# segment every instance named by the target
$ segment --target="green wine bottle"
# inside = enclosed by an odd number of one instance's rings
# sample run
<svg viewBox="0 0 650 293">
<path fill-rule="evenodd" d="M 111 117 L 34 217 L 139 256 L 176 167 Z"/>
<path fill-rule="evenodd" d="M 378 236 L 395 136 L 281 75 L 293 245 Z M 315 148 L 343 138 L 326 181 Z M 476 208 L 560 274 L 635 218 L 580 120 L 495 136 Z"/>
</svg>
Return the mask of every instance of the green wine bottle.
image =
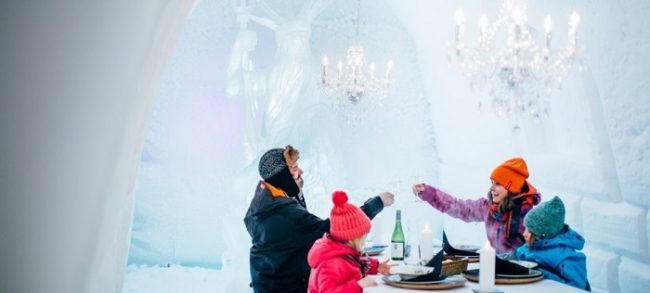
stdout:
<svg viewBox="0 0 650 293">
<path fill-rule="evenodd" d="M 405 254 L 405 239 L 401 224 L 401 210 L 398 209 L 396 212 L 396 218 L 395 227 L 392 235 L 391 242 L 391 260 L 404 260 Z"/>
</svg>

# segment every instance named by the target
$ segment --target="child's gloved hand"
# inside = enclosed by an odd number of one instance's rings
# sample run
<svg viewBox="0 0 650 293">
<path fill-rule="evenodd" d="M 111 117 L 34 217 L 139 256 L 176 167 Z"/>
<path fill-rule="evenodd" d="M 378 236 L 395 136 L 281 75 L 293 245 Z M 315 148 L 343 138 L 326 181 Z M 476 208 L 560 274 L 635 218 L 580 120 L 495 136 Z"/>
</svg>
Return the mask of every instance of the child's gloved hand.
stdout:
<svg viewBox="0 0 650 293">
<path fill-rule="evenodd" d="M 379 263 L 377 271 L 380 274 L 385 275 L 389 275 L 390 273 L 390 268 L 394 266 L 397 266 L 397 264 L 388 264 L 388 261 L 390 260 L 386 260 L 386 261 Z"/>
<path fill-rule="evenodd" d="M 358 281 L 359 286 L 363 288 L 368 287 L 374 287 L 379 285 L 371 278 L 372 277 L 367 276 Z"/>
</svg>

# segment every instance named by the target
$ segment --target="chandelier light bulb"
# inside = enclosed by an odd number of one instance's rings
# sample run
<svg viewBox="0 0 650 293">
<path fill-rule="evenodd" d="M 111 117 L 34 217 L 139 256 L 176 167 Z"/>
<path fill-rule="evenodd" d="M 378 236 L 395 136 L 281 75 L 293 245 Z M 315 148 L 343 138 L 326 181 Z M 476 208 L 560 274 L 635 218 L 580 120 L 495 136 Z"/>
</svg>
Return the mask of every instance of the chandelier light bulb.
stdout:
<svg viewBox="0 0 650 293">
<path fill-rule="evenodd" d="M 390 78 L 391 73 L 393 66 L 393 61 L 391 60 L 389 60 L 387 64 L 386 75 L 386 79 L 389 80 Z"/>
<path fill-rule="evenodd" d="M 577 28 L 580 22 L 580 17 L 578 13 L 574 11 L 571 15 L 570 18 L 569 25 L 571 29 L 575 31 Z"/>
<path fill-rule="evenodd" d="M 465 19 L 462 9 L 458 9 L 456 12 L 455 11 L 454 18 L 456 26 L 462 27 L 464 25 Z"/>
<path fill-rule="evenodd" d="M 482 14 L 480 18 L 480 29 L 482 33 L 485 33 L 487 31 L 488 23 L 488 19 L 486 14 Z"/>
<path fill-rule="evenodd" d="M 526 18 L 526 16 L 524 12 L 518 7 L 514 7 L 512 11 L 512 18 L 516 25 L 521 25 L 525 22 Z"/>
<path fill-rule="evenodd" d="M 547 15 L 544 20 L 544 24 L 545 34 L 547 34 L 547 35 L 551 33 L 552 25 L 553 25 L 552 20 L 550 16 L 551 15 Z"/>
</svg>

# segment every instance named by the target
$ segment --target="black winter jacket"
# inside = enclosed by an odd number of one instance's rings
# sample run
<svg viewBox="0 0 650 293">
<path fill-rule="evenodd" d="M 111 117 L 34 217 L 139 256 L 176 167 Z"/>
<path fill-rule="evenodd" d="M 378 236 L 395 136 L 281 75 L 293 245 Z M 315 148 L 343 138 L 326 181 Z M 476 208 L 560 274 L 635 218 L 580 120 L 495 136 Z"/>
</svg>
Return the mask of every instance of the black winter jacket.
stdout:
<svg viewBox="0 0 650 293">
<path fill-rule="evenodd" d="M 307 255 L 314 242 L 329 231 L 330 223 L 329 219 L 322 219 L 310 213 L 298 203 L 295 199 L 287 197 L 273 197 L 270 191 L 260 180 L 244 220 L 247 229 L 252 238 L 252 246 L 250 250 L 250 269 L 253 287 L 255 292 L 307 292 L 310 268 L 307 262 Z M 360 207 L 370 219 L 374 218 L 384 207 L 379 195 L 366 201 L 364 205 Z"/>
</svg>

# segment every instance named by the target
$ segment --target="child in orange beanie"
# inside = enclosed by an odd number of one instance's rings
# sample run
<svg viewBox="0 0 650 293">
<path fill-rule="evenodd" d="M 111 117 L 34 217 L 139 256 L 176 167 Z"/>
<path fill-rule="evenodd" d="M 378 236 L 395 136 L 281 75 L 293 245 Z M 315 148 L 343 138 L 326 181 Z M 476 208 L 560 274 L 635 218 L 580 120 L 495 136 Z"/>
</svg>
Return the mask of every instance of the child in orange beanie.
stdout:
<svg viewBox="0 0 650 293">
<path fill-rule="evenodd" d="M 380 273 L 385 275 L 389 274 L 391 265 L 386 261 L 381 263 L 375 258 L 362 258 L 361 253 L 365 243 L 366 237 L 371 227 L 371 222 L 361 209 L 354 205 L 348 203 L 348 198 L 346 193 L 342 191 L 335 191 L 332 195 L 334 206 L 330 214 L 330 232 L 315 242 L 308 254 L 308 262 L 312 270 L 309 280 L 309 293 L 324 292 L 362 292 L 363 287 L 377 286 L 376 282 L 366 275 Z"/>
<path fill-rule="evenodd" d="M 435 208 L 444 213 L 467 222 L 485 222 L 485 226 L 488 240 L 499 254 L 511 254 L 525 242 L 523 235 L 524 229 L 523 220 L 527 212 L 540 202 L 541 197 L 533 185 L 527 181 L 529 174 L 526 162 L 521 158 L 513 158 L 504 162 L 495 168 L 490 176 L 491 186 L 487 196 L 474 200 L 462 200 L 452 196 L 434 187 L 421 183 L 415 184 L 412 189 L 415 194 Z"/>
</svg>

